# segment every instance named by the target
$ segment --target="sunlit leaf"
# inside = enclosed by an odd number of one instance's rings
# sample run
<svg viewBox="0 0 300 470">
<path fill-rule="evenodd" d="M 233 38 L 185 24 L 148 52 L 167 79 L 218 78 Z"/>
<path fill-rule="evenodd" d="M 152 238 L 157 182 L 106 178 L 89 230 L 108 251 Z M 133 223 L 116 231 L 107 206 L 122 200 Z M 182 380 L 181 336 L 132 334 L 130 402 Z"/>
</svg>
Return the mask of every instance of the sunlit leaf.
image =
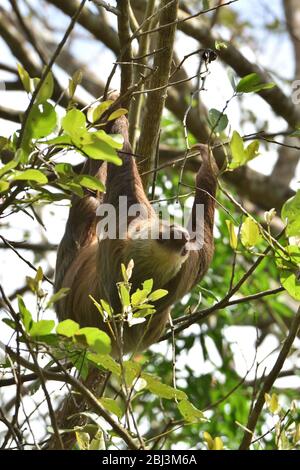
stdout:
<svg viewBox="0 0 300 470">
<path fill-rule="evenodd" d="M 232 220 L 226 220 L 226 224 L 228 229 L 230 245 L 233 250 L 235 250 L 237 249 L 238 241 L 237 235 L 235 230 L 235 226 Z"/>
<path fill-rule="evenodd" d="M 234 131 L 230 143 L 230 147 L 232 158 L 228 168 L 233 170 L 247 163 L 259 155 L 259 147 L 260 145 L 258 141 L 253 141 L 249 146 L 245 148 L 243 140 L 239 133 L 236 131 Z"/>
<path fill-rule="evenodd" d="M 97 328 L 93 327 L 84 327 L 77 331 L 75 336 L 79 342 L 84 338 L 88 346 L 92 347 L 97 353 L 102 354 L 109 354 L 111 350 L 111 341 L 108 335 L 103 331 Z"/>
<path fill-rule="evenodd" d="M 103 192 L 105 191 L 105 187 L 101 181 L 97 178 L 93 176 L 87 175 L 80 175 L 76 177 L 75 181 L 84 187 L 93 190 Z"/>
<path fill-rule="evenodd" d="M 74 98 L 73 97 L 75 94 L 77 86 L 81 84 L 83 76 L 83 75 L 81 70 L 78 70 L 73 74 L 72 79 L 69 80 L 69 92 L 70 98 Z"/>
<path fill-rule="evenodd" d="M 119 294 L 121 302 L 124 308 L 130 306 L 130 296 L 128 288 L 123 284 L 125 283 L 120 283 L 119 288 Z"/>
<path fill-rule="evenodd" d="M 87 116 L 89 122 L 94 123 L 100 119 L 103 114 L 114 102 L 113 100 L 108 100 L 106 101 L 101 103 L 97 105 L 93 106 L 88 109 Z"/>
<path fill-rule="evenodd" d="M 76 431 L 75 433 L 76 437 L 76 441 L 80 450 L 89 450 L 90 438 L 89 434 L 85 432 L 80 431 Z"/>
<path fill-rule="evenodd" d="M 252 218 L 249 217 L 248 216 L 242 225 L 241 230 L 241 239 L 242 243 L 246 248 L 250 248 L 255 246 L 260 242 L 261 238 L 260 232 L 259 228 L 257 224 Z"/>
<path fill-rule="evenodd" d="M 83 151 L 89 158 L 97 160 L 102 160 L 107 161 L 119 166 L 122 164 L 122 159 L 118 156 L 117 151 L 105 142 L 101 140 L 97 140 L 92 143 L 85 145 L 82 148 Z"/>
<path fill-rule="evenodd" d="M 57 125 L 57 115 L 55 109 L 49 102 L 38 105 L 34 105 L 30 113 L 27 124 L 26 129 L 28 129 L 28 135 L 32 138 L 39 139 L 47 136 L 51 134 L 55 129 Z"/>
<path fill-rule="evenodd" d="M 128 113 L 128 110 L 124 108 L 120 108 L 115 111 L 111 113 L 108 119 L 108 121 L 114 120 Z"/>
<path fill-rule="evenodd" d="M 148 298 L 149 298 L 150 301 L 156 301 L 164 297 L 168 294 L 168 291 L 164 289 L 160 289 L 151 293 Z"/>
<path fill-rule="evenodd" d="M 133 306 L 137 306 L 141 304 L 147 300 L 149 292 L 148 290 L 143 290 L 137 289 L 137 291 L 131 295 L 131 301 Z"/>
<path fill-rule="evenodd" d="M 186 394 L 182 391 L 174 388 L 161 382 L 158 378 L 147 373 L 142 373 L 141 376 L 147 383 L 147 388 L 150 392 L 155 394 L 162 398 L 171 399 L 177 398 L 179 400 L 184 400 L 187 398 Z"/>
<path fill-rule="evenodd" d="M 62 127 L 66 134 L 72 137 L 76 136 L 81 134 L 81 133 L 86 131 L 86 118 L 83 112 L 77 109 L 73 108 L 71 110 L 67 112 L 66 116 L 62 119 Z"/>
<path fill-rule="evenodd" d="M 177 407 L 184 419 L 189 422 L 200 422 L 198 421 L 203 420 L 207 421 L 203 414 L 203 412 L 199 410 L 191 403 L 186 399 L 184 399 L 178 403 Z"/>
<path fill-rule="evenodd" d="M 79 324 L 76 322 L 70 319 L 66 319 L 58 324 L 56 328 L 56 333 L 67 337 L 72 337 L 77 333 L 80 328 Z"/>
<path fill-rule="evenodd" d="M 19 172 L 14 175 L 13 178 L 14 181 L 18 180 L 33 181 L 39 184 L 45 184 L 49 181 L 47 177 L 42 171 L 34 169 L 29 169 L 22 172 Z"/>
<path fill-rule="evenodd" d="M 2 193 L 8 190 L 10 186 L 9 182 L 2 180 L 0 182 L 0 193 Z"/>
<path fill-rule="evenodd" d="M 284 222 L 287 218 L 288 223 L 286 231 L 288 236 L 291 237 L 295 236 L 299 236 L 300 232 L 300 190 L 298 190 L 295 196 L 288 200 L 284 205 L 282 209 L 281 216 Z"/>
<path fill-rule="evenodd" d="M 30 330 L 30 334 L 32 337 L 41 336 L 47 335 L 50 334 L 53 329 L 55 325 L 55 324 L 54 320 L 40 320 L 36 322 L 33 322 Z"/>
<path fill-rule="evenodd" d="M 33 320 L 32 321 L 32 316 L 30 312 L 26 307 L 24 301 L 22 297 L 18 295 L 17 300 L 18 298 L 18 306 L 19 310 L 22 320 L 22 322 L 25 328 L 26 332 L 29 332 L 32 326 Z"/>
<path fill-rule="evenodd" d="M 30 93 L 30 77 L 28 73 L 19 62 L 17 65 L 18 73 L 19 75 L 24 88 L 27 93 Z"/>
<path fill-rule="evenodd" d="M 51 70 L 47 75 L 42 84 L 41 89 L 40 89 L 36 98 L 36 103 L 39 104 L 45 103 L 52 97 L 54 89 L 54 79 Z M 41 82 L 40 81 L 39 79 L 37 83 Z"/>
</svg>

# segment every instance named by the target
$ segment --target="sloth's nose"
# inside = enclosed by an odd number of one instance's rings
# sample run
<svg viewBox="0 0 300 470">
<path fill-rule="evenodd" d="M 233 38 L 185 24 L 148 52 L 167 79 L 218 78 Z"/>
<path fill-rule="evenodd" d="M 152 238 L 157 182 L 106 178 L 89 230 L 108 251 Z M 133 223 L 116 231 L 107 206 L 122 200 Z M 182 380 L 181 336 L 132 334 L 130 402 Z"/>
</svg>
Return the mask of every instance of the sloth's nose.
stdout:
<svg viewBox="0 0 300 470">
<path fill-rule="evenodd" d="M 170 239 L 175 241 L 178 242 L 178 245 L 184 245 L 190 241 L 190 237 L 188 231 L 184 228 L 179 226 L 173 225 L 171 225 L 170 228 Z"/>
</svg>

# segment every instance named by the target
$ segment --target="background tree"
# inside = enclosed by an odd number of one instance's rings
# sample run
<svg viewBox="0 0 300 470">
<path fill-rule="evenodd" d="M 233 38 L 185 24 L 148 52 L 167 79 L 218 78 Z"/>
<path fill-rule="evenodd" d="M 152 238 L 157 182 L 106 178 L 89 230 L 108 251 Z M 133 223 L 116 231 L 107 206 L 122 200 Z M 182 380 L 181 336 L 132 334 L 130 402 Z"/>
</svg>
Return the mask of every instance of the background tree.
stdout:
<svg viewBox="0 0 300 470">
<path fill-rule="evenodd" d="M 0 373 L 1 448 L 38 448 L 49 445 L 51 432 L 58 447 L 68 447 L 75 436 L 79 448 L 167 448 L 291 449 L 299 446 L 300 430 L 297 396 L 299 356 L 297 335 L 300 321 L 299 248 L 300 226 L 299 192 L 294 193 L 299 146 L 297 83 L 299 79 L 299 5 L 295 0 L 268 2 L 183 1 L 125 0 L 110 4 L 101 0 L 18 0 L 8 0 L 0 6 L 0 33 L 3 51 L 0 117 L 4 132 L 0 139 L 1 243 L 2 256 L 1 291 L 3 356 Z M 173 215 L 181 215 L 182 204 L 194 190 L 193 176 L 199 165 L 199 158 L 188 151 L 197 140 L 211 146 L 223 172 L 219 182 L 215 260 L 204 282 L 173 308 L 171 323 L 158 345 L 146 352 L 119 365 L 110 357 L 108 340 L 99 331 L 97 339 L 70 322 L 54 325 L 52 282 L 55 253 L 63 224 L 56 222 L 66 217 L 68 202 L 73 194 L 82 195 L 83 189 L 100 190 L 98 182 L 81 174 L 83 156 L 116 161 L 118 144 L 112 141 L 105 147 L 99 135 L 93 137 L 93 145 L 82 145 L 78 138 L 83 126 L 88 140 L 98 120 L 108 118 L 100 101 L 106 102 L 109 89 L 120 89 L 122 106 L 128 110 L 131 142 L 152 201 L 171 204 Z M 80 395 L 87 406 L 79 421 L 61 423 L 56 413 L 62 389 L 76 410 L 76 394 L 70 394 L 70 387 Z M 85 380 L 90 364 L 112 375 L 95 397 Z M 61 434 L 61 428 L 76 427 L 75 431 Z M 243 351 L 243 341 L 251 346 Z M 129 284 L 125 274 L 124 289 Z"/>
</svg>

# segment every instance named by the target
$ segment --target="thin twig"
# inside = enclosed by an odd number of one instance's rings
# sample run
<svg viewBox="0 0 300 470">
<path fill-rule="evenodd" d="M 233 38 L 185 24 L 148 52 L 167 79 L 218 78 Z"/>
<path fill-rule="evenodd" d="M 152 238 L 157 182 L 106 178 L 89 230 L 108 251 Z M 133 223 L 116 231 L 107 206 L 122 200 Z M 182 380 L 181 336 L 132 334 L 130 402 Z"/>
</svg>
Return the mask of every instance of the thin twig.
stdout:
<svg viewBox="0 0 300 470">
<path fill-rule="evenodd" d="M 36 272 L 37 272 L 37 268 L 29 261 L 24 258 L 14 247 L 11 243 L 6 240 L 1 234 L 0 237 L 5 245 L 9 248 L 24 262 L 32 269 Z M 47 276 L 43 274 L 43 279 L 50 283 L 52 286 L 53 284 L 53 283 Z"/>
</svg>

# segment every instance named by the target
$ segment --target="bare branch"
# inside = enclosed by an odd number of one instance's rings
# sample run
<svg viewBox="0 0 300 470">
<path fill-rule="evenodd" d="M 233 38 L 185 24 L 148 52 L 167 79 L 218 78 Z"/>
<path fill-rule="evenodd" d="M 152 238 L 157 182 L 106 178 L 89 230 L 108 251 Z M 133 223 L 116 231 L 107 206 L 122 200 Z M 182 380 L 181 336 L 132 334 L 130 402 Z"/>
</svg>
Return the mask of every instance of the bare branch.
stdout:
<svg viewBox="0 0 300 470">
<path fill-rule="evenodd" d="M 172 4 L 161 12 L 159 25 L 163 25 L 171 22 L 170 26 L 159 31 L 158 42 L 158 48 L 166 48 L 162 53 L 155 56 L 154 61 L 154 67 L 157 71 L 151 76 L 149 89 L 158 89 L 147 97 L 146 107 L 141 127 L 141 136 L 137 148 L 137 152 L 147 158 L 141 167 L 142 171 L 146 171 L 151 168 L 153 159 L 155 154 L 155 144 L 158 138 L 162 113 L 164 107 L 166 96 L 166 89 L 163 87 L 168 83 L 170 74 L 173 51 L 173 46 L 176 29 L 174 23 L 177 16 L 178 4 L 178 0 L 174 0 Z M 160 3 L 162 8 L 168 3 L 166 0 Z M 147 177 L 144 182 L 147 187 Z"/>
<path fill-rule="evenodd" d="M 253 434 L 258 420 L 265 403 L 265 394 L 270 391 L 275 381 L 278 377 L 289 354 L 299 329 L 300 325 L 300 307 L 298 312 L 294 318 L 290 328 L 290 330 L 277 359 L 271 371 L 264 382 L 261 390 L 252 411 L 249 416 L 243 439 L 239 448 L 239 450 L 248 450 L 251 444 Z"/>
</svg>

